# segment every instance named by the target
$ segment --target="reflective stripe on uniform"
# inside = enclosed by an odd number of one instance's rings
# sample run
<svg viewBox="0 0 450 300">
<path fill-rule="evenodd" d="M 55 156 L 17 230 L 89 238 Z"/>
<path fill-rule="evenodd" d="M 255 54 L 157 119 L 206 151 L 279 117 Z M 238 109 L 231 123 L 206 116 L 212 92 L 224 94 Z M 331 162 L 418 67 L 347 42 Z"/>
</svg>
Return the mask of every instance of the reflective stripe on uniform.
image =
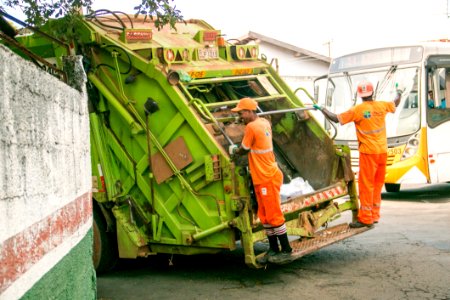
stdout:
<svg viewBox="0 0 450 300">
<path fill-rule="evenodd" d="M 272 225 L 267 224 L 263 224 L 265 232 L 267 236 L 282 235 L 286 233 L 287 233 L 287 229 L 286 224 L 283 224 L 277 227 L 267 227 Z"/>
<path fill-rule="evenodd" d="M 286 225 L 284 224 L 278 227 L 274 228 L 273 228 L 275 235 L 282 235 L 286 233 L 287 231 Z"/>
<path fill-rule="evenodd" d="M 257 150 L 251 149 L 250 152 L 252 153 L 259 154 L 263 154 L 271 152 L 273 152 L 273 148 L 268 148 L 270 149 Z"/>
<path fill-rule="evenodd" d="M 361 129 L 357 129 L 360 133 L 365 134 L 373 134 L 378 133 L 386 129 L 384 128 L 386 127 L 384 127 L 377 129 L 368 131 L 362 130 Z"/>
<path fill-rule="evenodd" d="M 274 230 L 272 229 L 274 228 L 266 228 L 264 229 L 267 236 L 274 236 L 275 234 Z"/>
</svg>

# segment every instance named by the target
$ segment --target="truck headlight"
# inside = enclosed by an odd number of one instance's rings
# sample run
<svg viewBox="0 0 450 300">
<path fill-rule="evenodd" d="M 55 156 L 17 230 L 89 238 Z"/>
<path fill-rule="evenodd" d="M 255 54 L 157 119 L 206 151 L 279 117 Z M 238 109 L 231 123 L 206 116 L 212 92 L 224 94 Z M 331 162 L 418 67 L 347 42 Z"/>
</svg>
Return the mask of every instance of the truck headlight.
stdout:
<svg viewBox="0 0 450 300">
<path fill-rule="evenodd" d="M 415 155 L 417 152 L 419 148 L 420 140 L 420 133 L 414 134 L 416 135 L 411 136 L 407 143 L 402 156 L 401 160 L 407 159 Z"/>
</svg>

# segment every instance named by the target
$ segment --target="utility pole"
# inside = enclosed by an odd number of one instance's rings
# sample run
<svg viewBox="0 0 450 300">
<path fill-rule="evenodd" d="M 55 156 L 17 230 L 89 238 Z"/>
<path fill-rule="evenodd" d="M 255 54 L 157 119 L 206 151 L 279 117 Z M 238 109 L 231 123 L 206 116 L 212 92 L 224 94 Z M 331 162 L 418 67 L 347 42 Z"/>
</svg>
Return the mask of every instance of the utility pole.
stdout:
<svg viewBox="0 0 450 300">
<path fill-rule="evenodd" d="M 328 57 L 332 58 L 331 57 L 331 45 L 333 41 L 333 39 L 330 39 L 325 43 L 322 45 L 326 45 L 328 49 Z M 449 1 L 450 1 L 450 0 L 446 0 Z"/>
</svg>

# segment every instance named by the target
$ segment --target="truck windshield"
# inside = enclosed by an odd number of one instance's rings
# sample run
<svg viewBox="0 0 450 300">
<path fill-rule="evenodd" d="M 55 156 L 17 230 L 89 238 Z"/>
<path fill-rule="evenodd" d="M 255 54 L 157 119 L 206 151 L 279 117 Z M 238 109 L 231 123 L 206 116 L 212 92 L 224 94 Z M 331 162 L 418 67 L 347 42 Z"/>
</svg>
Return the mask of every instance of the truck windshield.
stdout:
<svg viewBox="0 0 450 300">
<path fill-rule="evenodd" d="M 402 94 L 401 101 L 395 113 L 386 115 L 386 128 L 388 137 L 394 137 L 412 134 L 420 128 L 419 97 L 417 86 L 418 72 L 418 67 L 398 69 L 395 65 L 389 68 L 365 73 L 347 73 L 336 75 L 330 75 L 328 85 L 325 105 L 331 111 L 338 114 L 347 110 L 353 106 L 362 102 L 361 98 L 357 97 L 356 92 L 358 83 L 363 80 L 368 80 L 373 83 L 375 91 L 374 98 L 377 101 L 393 101 L 398 89 Z M 338 125 L 336 140 L 356 140 L 356 132 L 353 123 L 343 125 Z"/>
</svg>

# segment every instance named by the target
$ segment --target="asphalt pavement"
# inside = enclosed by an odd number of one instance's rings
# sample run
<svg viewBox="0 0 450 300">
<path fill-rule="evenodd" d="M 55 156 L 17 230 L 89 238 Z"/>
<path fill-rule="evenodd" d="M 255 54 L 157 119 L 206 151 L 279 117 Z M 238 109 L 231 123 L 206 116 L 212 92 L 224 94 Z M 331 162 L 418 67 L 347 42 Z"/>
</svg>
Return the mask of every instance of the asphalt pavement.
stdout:
<svg viewBox="0 0 450 300">
<path fill-rule="evenodd" d="M 321 299 L 450 299 L 450 184 L 405 186 L 399 193 L 383 193 L 381 219 L 374 229 L 322 249 L 285 266 L 270 265 L 264 269 L 256 270 L 248 268 L 244 263 L 241 250 L 213 255 L 183 256 L 172 256 L 160 255 L 142 259 L 121 261 L 117 269 L 97 279 L 98 299 L 108 300 L 125 299 L 259 299 Z M 345 216 L 336 222 L 350 221 L 350 216 Z M 266 244 L 260 244 L 261 250 L 265 250 Z"/>
</svg>

